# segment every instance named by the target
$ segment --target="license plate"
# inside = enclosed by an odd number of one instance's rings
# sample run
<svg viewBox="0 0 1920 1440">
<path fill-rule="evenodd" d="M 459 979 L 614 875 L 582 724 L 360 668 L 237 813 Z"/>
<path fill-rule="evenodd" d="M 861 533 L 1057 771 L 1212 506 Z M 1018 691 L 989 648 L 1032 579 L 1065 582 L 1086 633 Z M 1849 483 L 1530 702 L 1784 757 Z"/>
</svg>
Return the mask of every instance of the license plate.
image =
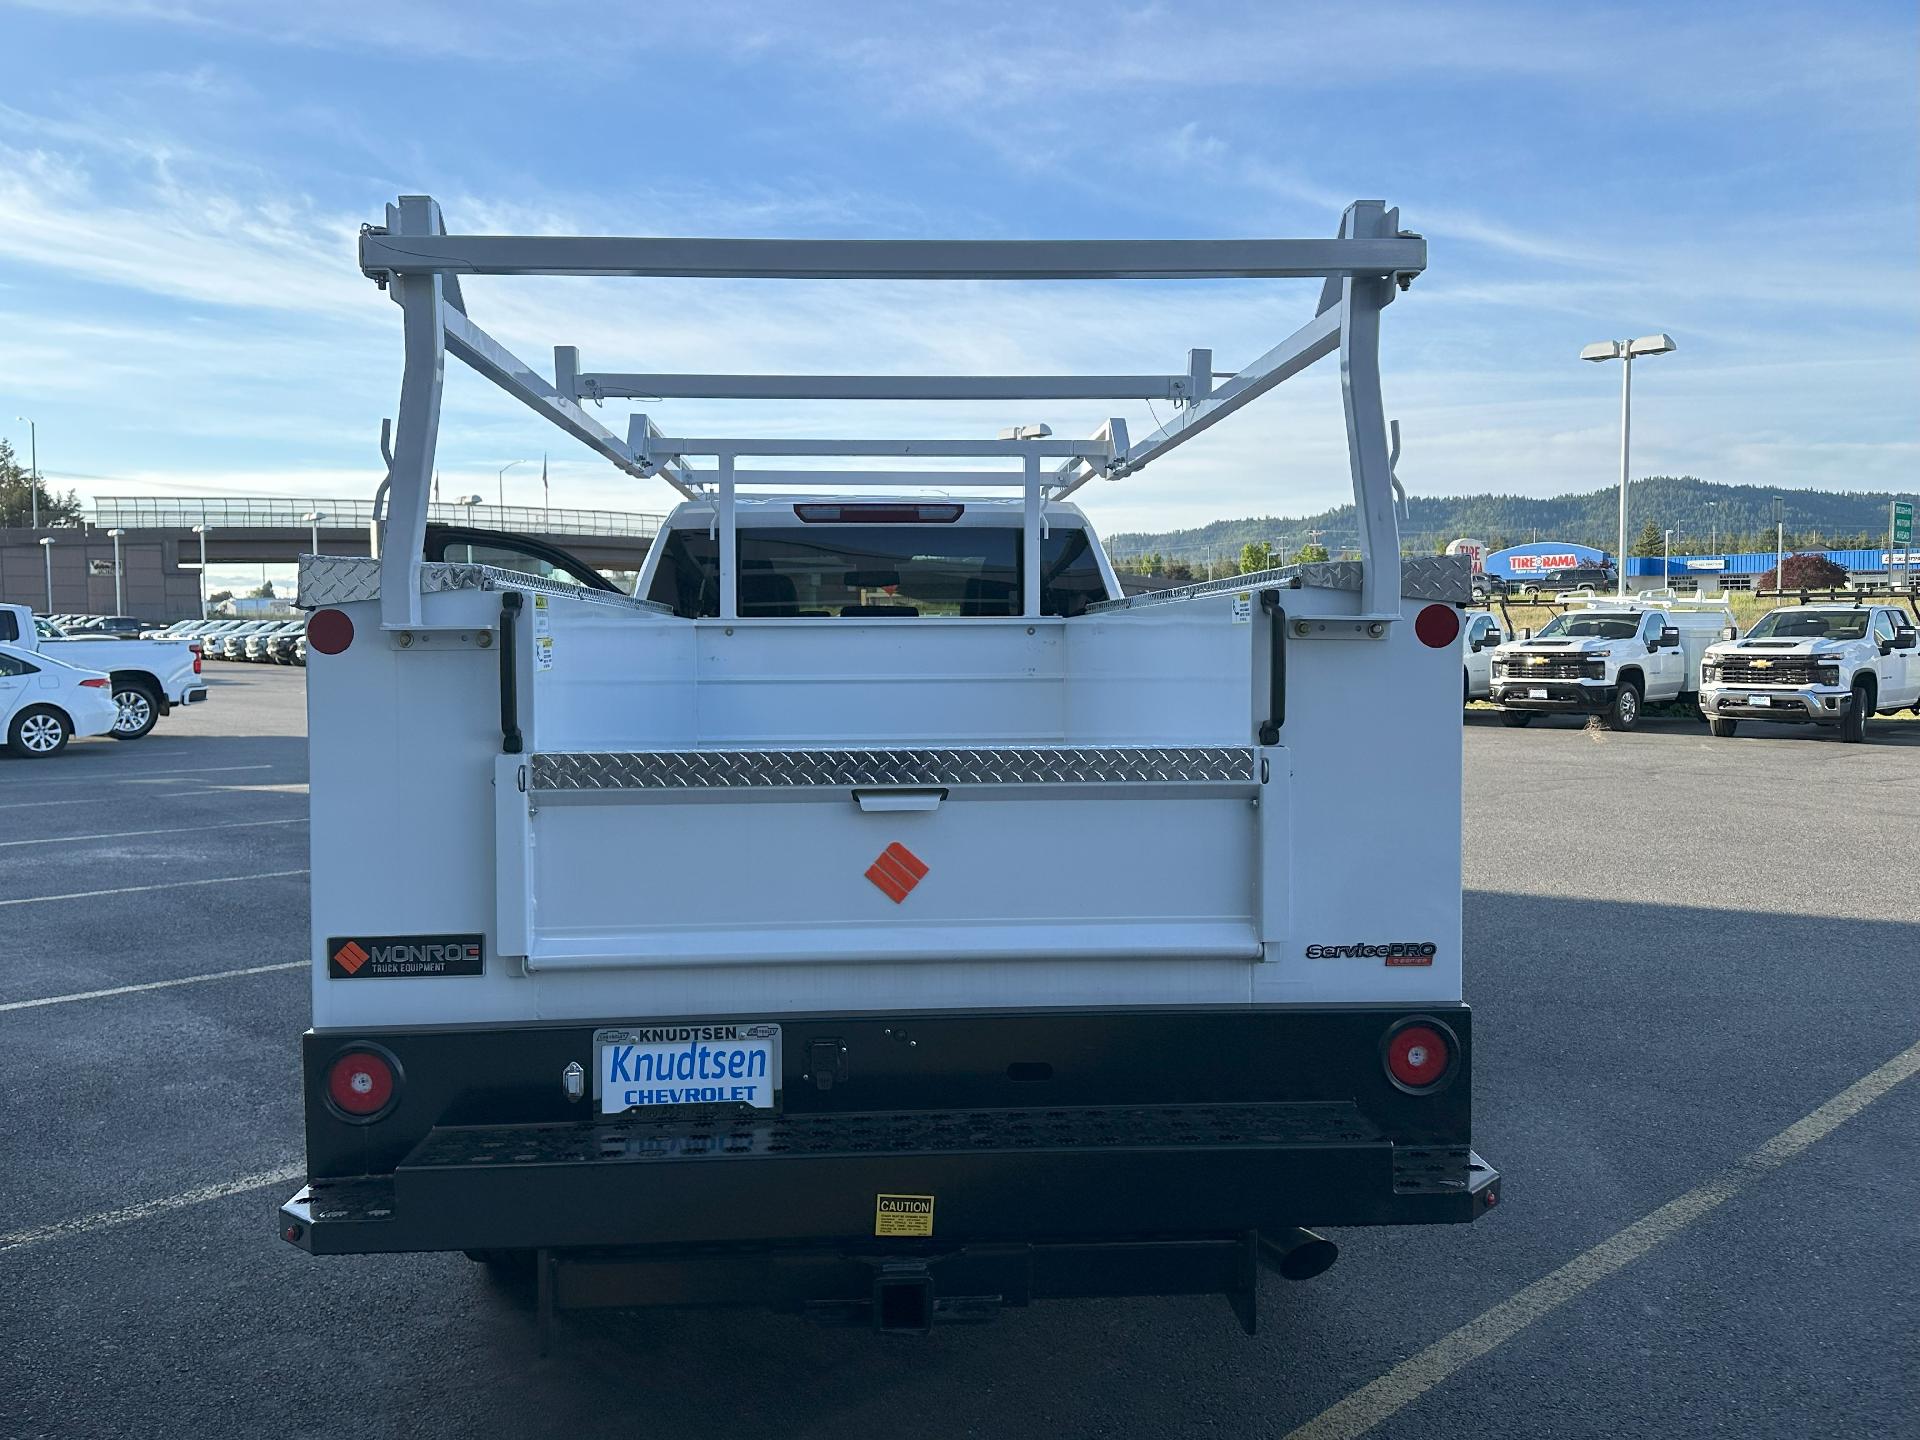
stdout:
<svg viewBox="0 0 1920 1440">
<path fill-rule="evenodd" d="M 1527 697 L 1531 699 L 1544 700 L 1548 698 L 1548 692 L 1544 689 L 1530 689 Z"/>
<path fill-rule="evenodd" d="M 1771 704 L 1771 697 L 1767 696 L 1750 696 L 1748 700 L 1748 704 L 1753 707 L 1769 707 Z"/>
<path fill-rule="evenodd" d="M 594 1036 L 596 1060 L 595 1089 L 601 1114 L 614 1114 L 637 1108 L 722 1104 L 767 1109 L 774 1107 L 779 1087 L 782 1035 L 778 1024 L 686 1024 L 597 1031 Z"/>
</svg>

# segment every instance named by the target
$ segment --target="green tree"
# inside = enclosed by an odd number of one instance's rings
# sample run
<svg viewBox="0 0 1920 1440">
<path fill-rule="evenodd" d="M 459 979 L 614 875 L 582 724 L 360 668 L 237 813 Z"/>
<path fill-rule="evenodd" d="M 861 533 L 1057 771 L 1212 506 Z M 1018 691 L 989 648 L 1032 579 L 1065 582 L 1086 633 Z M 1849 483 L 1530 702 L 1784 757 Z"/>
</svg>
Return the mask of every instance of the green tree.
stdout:
<svg viewBox="0 0 1920 1440">
<path fill-rule="evenodd" d="M 1242 546 L 1239 562 L 1239 573 L 1248 574 L 1273 568 L 1278 562 L 1278 557 L 1268 540 L 1249 541 Z"/>
<path fill-rule="evenodd" d="M 229 590 L 220 590 L 208 595 L 208 602 L 210 606 L 224 603 L 233 599 L 233 592 Z"/>
<path fill-rule="evenodd" d="M 249 592 L 249 598 L 259 598 L 268 599 L 277 598 L 273 583 L 269 580 Z"/>
<path fill-rule="evenodd" d="M 1330 558 L 1327 547 L 1317 542 L 1311 542 L 1299 548 L 1294 557 L 1294 562 L 1299 564 L 1325 562 Z"/>
<path fill-rule="evenodd" d="M 1181 585 L 1193 583 L 1194 577 L 1192 568 L 1187 562 L 1178 560 L 1167 563 L 1162 573 L 1168 580 Z"/>
<path fill-rule="evenodd" d="M 79 525 L 84 520 L 84 513 L 77 494 L 70 490 L 64 496 L 48 490 L 42 475 L 37 481 L 20 461 L 10 442 L 0 437 L 0 528 L 29 525 L 33 518 L 37 492 L 39 521 L 42 527 Z"/>
<path fill-rule="evenodd" d="M 1660 556 L 1664 550 L 1664 538 L 1662 529 L 1654 521 L 1648 520 L 1630 548 L 1630 555 L 1638 557 L 1651 557 Z"/>
</svg>

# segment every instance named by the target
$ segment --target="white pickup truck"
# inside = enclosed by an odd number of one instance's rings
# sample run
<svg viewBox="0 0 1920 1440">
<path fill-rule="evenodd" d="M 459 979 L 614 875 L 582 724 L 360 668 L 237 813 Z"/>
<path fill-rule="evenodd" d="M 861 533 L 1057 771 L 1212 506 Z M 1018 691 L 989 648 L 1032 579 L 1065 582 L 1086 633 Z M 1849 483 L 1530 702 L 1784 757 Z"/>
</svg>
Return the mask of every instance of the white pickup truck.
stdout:
<svg viewBox="0 0 1920 1440">
<path fill-rule="evenodd" d="M 0 603 L 0 640 L 109 677 L 119 714 L 112 734 L 119 739 L 143 738 L 174 706 L 203 702 L 208 696 L 199 648 L 186 642 L 107 638 L 65 638 L 55 627 L 36 619 L 28 606 Z"/>
<path fill-rule="evenodd" d="M 1700 691 L 1702 662 L 1709 648 L 1732 623 L 1732 613 L 1722 601 L 1685 599 L 1666 595 L 1617 599 L 1586 596 L 1530 637 L 1504 643 L 1493 652 L 1491 695 L 1509 726 L 1526 726 L 1537 714 L 1572 713 L 1601 715 L 1614 731 L 1633 730 L 1648 705 L 1675 703 L 1691 707 Z"/>
<path fill-rule="evenodd" d="M 1747 635 L 1709 648 L 1700 704 L 1715 737 L 1733 736 L 1741 719 L 1818 725 L 1835 730 L 1842 741 L 1857 743 L 1867 738 L 1869 716 L 1920 706 L 1920 658 L 1913 619 L 1896 605 L 1839 604 L 1789 606 L 1765 614 Z"/>
<path fill-rule="evenodd" d="M 278 1212 L 282 1238 L 316 1254 L 452 1250 L 535 1274 L 543 1344 L 564 1307 L 733 1303 L 809 1310 L 906 1332 L 1048 1297 L 1221 1293 L 1251 1333 L 1261 1267 L 1296 1280 L 1326 1269 L 1337 1252 L 1307 1226 L 1467 1223 L 1496 1204 L 1499 1178 L 1471 1149 L 1471 1013 L 1462 1000 L 1459 660 L 1467 561 L 1401 558 L 1377 369 L 1380 310 L 1424 265 L 1424 244 L 1378 203 L 1352 206 L 1335 241 L 1177 242 L 724 241 L 447 235 L 431 200 L 407 196 L 361 238 L 361 263 L 402 305 L 407 355 L 376 558 L 305 557 L 297 602 L 309 612 L 313 1024 L 303 1047 L 308 1182 Z M 593 375 L 562 348 L 550 383 L 465 314 L 461 275 L 543 273 L 992 280 L 1323 276 L 1315 317 L 1239 375 L 1216 385 L 1206 350 L 1167 376 Z M 1303 565 L 1126 600 L 1072 492 L 1137 470 L 1320 358 L 1340 354 L 1364 561 Z M 630 597 L 486 565 L 422 560 L 444 356 L 459 358 L 630 474 L 663 478 L 683 494 Z M 1083 441 L 1025 424 L 1002 438 L 674 437 L 640 414 L 616 437 L 580 401 L 623 398 L 1059 399 L 1078 395 L 1177 399 L 1176 422 L 1136 441 L 1117 418 Z M 780 470 L 735 462 L 799 455 L 833 467 Z"/>
</svg>

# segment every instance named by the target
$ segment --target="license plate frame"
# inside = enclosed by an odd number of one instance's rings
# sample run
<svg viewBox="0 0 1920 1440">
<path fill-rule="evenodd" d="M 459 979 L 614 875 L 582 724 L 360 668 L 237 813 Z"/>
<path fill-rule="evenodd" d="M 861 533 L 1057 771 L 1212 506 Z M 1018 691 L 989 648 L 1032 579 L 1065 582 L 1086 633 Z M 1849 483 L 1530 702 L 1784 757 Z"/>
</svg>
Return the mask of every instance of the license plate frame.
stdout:
<svg viewBox="0 0 1920 1440">
<path fill-rule="evenodd" d="M 593 1096 L 597 1114 L 609 1116 L 643 1112 L 676 1112 L 717 1106 L 757 1114 L 779 1113 L 781 1097 L 782 1026 L 771 1022 L 690 1022 L 601 1028 L 593 1031 Z M 620 1101 L 617 1096 L 645 1095 L 646 1099 Z"/>
<path fill-rule="evenodd" d="M 1527 698 L 1535 700 L 1546 700 L 1548 698 L 1548 691 L 1543 688 L 1535 688 L 1527 690 Z"/>
<path fill-rule="evenodd" d="M 1751 707 L 1760 708 L 1772 708 L 1772 697 L 1764 695 L 1750 695 L 1747 700 L 1747 704 Z"/>
</svg>

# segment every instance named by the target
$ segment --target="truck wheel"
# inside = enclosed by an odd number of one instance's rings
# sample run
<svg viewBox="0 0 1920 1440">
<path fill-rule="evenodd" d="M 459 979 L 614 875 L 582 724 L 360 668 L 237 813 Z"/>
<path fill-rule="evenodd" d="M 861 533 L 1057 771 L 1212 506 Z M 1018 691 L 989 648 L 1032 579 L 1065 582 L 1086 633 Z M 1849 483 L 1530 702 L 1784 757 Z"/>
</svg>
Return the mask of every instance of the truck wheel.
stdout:
<svg viewBox="0 0 1920 1440">
<path fill-rule="evenodd" d="M 43 758 L 59 753 L 71 737 L 71 725 L 62 713 L 49 707 L 34 707 L 23 712 L 15 718 L 9 729 L 9 746 L 15 754 L 28 758 Z"/>
<path fill-rule="evenodd" d="M 1868 720 L 1873 704 L 1873 694 L 1870 686 L 1862 681 L 1853 685 L 1849 707 L 1839 726 L 1839 739 L 1844 743 L 1863 743 L 1868 737 Z"/>
<path fill-rule="evenodd" d="M 1607 709 L 1605 717 L 1608 727 L 1615 732 L 1632 731 L 1637 725 L 1641 715 L 1641 698 L 1639 690 L 1631 681 L 1618 684 L 1613 702 Z"/>
<path fill-rule="evenodd" d="M 1504 710 L 1501 714 L 1502 725 L 1513 728 L 1521 728 L 1527 726 L 1534 717 L 1533 712 L 1526 711 Z"/>
<path fill-rule="evenodd" d="M 1709 717 L 1708 721 L 1711 734 L 1718 738 L 1730 738 L 1736 733 L 1738 721 L 1731 719 L 1725 719 L 1717 717 Z"/>
<path fill-rule="evenodd" d="M 120 710 L 112 734 L 117 740 L 131 740 L 143 737 L 152 730 L 159 716 L 159 700 L 151 687 L 138 680 L 115 680 L 112 696 Z"/>
</svg>

